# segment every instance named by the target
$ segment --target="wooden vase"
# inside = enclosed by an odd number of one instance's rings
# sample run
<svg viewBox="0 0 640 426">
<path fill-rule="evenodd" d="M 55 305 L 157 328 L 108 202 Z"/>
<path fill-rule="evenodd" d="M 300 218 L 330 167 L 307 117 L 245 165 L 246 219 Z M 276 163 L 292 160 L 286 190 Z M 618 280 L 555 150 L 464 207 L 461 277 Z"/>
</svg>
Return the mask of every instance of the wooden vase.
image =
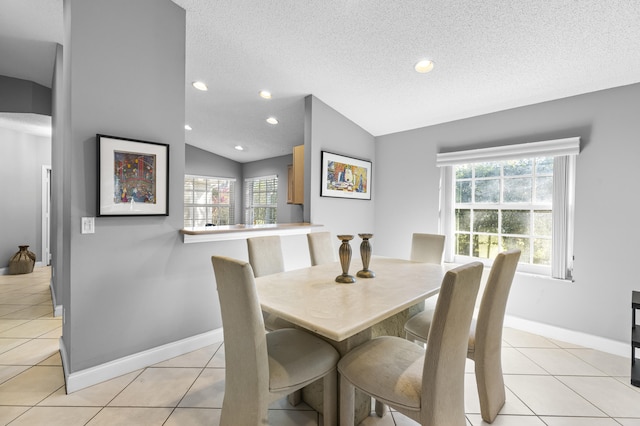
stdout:
<svg viewBox="0 0 640 426">
<path fill-rule="evenodd" d="M 353 235 L 339 235 L 337 236 L 342 242 L 342 243 L 339 249 L 339 256 L 342 269 L 342 274 L 336 277 L 335 281 L 341 283 L 356 283 L 356 278 L 348 274 L 352 253 L 351 247 L 349 241 L 353 239 Z"/>
<path fill-rule="evenodd" d="M 29 245 L 19 245 L 19 251 L 12 256 L 9 261 L 9 274 L 13 275 L 18 274 L 26 274 L 32 272 L 35 264 L 36 259 L 36 255 L 32 252 L 28 250 Z"/>
<path fill-rule="evenodd" d="M 362 238 L 362 242 L 360 246 L 360 252 L 362 260 L 363 268 L 362 270 L 357 272 L 356 276 L 363 278 L 375 278 L 375 273 L 369 269 L 369 265 L 372 251 L 369 239 L 373 237 L 373 234 L 357 234 Z"/>
</svg>

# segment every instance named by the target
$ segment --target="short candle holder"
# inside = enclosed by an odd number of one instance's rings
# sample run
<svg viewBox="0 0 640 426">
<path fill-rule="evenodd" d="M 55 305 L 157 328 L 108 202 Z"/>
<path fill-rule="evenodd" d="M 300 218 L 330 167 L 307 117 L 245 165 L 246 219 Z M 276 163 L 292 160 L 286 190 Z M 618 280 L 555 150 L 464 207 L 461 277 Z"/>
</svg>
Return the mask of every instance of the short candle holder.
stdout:
<svg viewBox="0 0 640 426">
<path fill-rule="evenodd" d="M 342 268 L 343 273 L 336 277 L 335 281 L 339 283 L 356 283 L 356 278 L 348 274 L 348 271 L 351 259 L 352 252 L 351 247 L 349 241 L 355 237 L 352 235 L 337 235 L 338 239 L 342 241 L 342 243 L 339 249 L 339 255 L 340 261 Z"/>
<path fill-rule="evenodd" d="M 369 241 L 373 236 L 373 234 L 357 234 L 362 238 L 362 242 L 360 246 L 360 252 L 362 260 L 363 269 L 357 272 L 356 276 L 363 278 L 374 278 L 375 274 L 373 271 L 368 269 L 371 257 L 372 250 Z"/>
</svg>

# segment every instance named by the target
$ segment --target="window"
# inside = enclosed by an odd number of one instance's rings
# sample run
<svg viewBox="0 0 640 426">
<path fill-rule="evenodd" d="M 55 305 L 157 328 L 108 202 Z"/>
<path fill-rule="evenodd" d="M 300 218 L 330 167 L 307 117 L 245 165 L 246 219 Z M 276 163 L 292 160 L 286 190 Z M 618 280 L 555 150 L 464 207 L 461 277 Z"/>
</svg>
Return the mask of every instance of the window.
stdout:
<svg viewBox="0 0 640 426">
<path fill-rule="evenodd" d="M 184 194 L 184 227 L 203 227 L 210 224 L 215 225 L 226 225 L 235 224 L 234 205 L 235 207 L 235 179 L 185 175 Z"/>
<path fill-rule="evenodd" d="M 442 167 L 443 183 L 443 209 L 441 220 L 442 231 L 447 237 L 446 259 L 450 261 L 464 262 L 477 259 L 489 262 L 501 251 L 517 248 L 521 250 L 519 270 L 550 275 L 555 278 L 570 279 L 572 266 L 573 196 L 575 157 L 579 150 L 579 138 L 566 139 L 495 148 L 438 154 L 438 165 Z"/>
<path fill-rule="evenodd" d="M 277 209 L 278 195 L 277 196 L 278 178 L 275 174 L 271 176 L 267 176 L 245 179 L 244 183 L 245 193 L 245 224 L 275 224 L 277 217 Z"/>
</svg>

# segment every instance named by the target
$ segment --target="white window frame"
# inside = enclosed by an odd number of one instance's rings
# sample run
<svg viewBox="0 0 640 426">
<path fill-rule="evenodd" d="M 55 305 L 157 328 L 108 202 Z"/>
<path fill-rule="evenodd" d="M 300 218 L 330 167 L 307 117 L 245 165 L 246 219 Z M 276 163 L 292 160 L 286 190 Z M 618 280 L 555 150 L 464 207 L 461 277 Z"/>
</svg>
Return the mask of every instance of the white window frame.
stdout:
<svg viewBox="0 0 640 426">
<path fill-rule="evenodd" d="M 221 181 L 228 181 L 230 189 L 230 197 L 229 204 L 211 203 L 186 203 L 186 196 L 187 190 L 184 184 L 183 187 L 183 212 L 183 216 L 186 216 L 186 209 L 197 207 L 214 207 L 229 208 L 229 225 L 235 224 L 235 214 L 236 192 L 235 186 L 236 182 L 236 178 L 230 178 L 185 174 L 184 176 L 184 183 L 188 179 L 201 179 Z M 186 223 L 187 218 L 183 218 L 183 224 L 185 228 L 193 227 L 195 218 L 190 218 L 191 224 Z M 219 223 L 214 223 L 211 221 L 206 222 L 217 226 L 222 225 Z"/>
<path fill-rule="evenodd" d="M 274 210 L 274 221 L 266 224 L 273 224 L 277 223 L 278 186 L 278 175 L 266 175 L 268 176 L 263 176 L 247 178 L 244 181 L 244 196 L 245 224 L 249 225 L 253 225 L 255 220 L 254 209 L 257 208 L 269 208 Z M 271 185 L 275 190 L 270 193 L 275 193 L 275 201 L 272 203 L 259 203 L 253 204 L 253 183 L 257 181 L 265 181 L 267 186 Z"/>
<path fill-rule="evenodd" d="M 445 261 L 481 260 L 490 265 L 485 259 L 465 258 L 454 255 L 455 242 L 454 235 L 455 229 L 454 215 L 455 180 L 453 173 L 453 165 L 536 157 L 554 157 L 554 175 L 552 211 L 553 220 L 552 243 L 552 256 L 551 267 L 531 265 L 520 265 L 518 270 L 547 275 L 558 279 L 571 280 L 573 265 L 573 241 L 575 185 L 575 161 L 580 149 L 580 137 L 553 140 L 479 149 L 442 153 L 437 154 L 436 163 L 441 169 L 440 196 L 440 215 L 439 219 L 440 232 L 447 236 L 445 251 Z"/>
</svg>

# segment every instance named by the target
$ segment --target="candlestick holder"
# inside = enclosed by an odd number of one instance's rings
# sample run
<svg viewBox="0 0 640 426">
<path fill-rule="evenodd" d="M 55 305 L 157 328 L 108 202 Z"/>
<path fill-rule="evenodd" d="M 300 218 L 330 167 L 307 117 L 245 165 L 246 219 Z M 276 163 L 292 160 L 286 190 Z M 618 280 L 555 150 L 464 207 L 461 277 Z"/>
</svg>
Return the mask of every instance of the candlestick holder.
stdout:
<svg viewBox="0 0 640 426">
<path fill-rule="evenodd" d="M 362 260 L 363 269 L 357 272 L 356 276 L 363 278 L 374 278 L 375 274 L 373 271 L 368 269 L 371 257 L 372 250 L 369 241 L 373 236 L 373 234 L 357 234 L 362 238 L 362 242 L 360 246 L 360 252 Z"/>
<path fill-rule="evenodd" d="M 339 283 L 355 283 L 356 281 L 355 277 L 348 274 L 349 267 L 351 259 L 352 252 L 351 247 L 349 241 L 355 237 L 352 235 L 337 235 L 338 239 L 342 241 L 342 243 L 339 249 L 339 255 L 340 261 L 342 268 L 342 274 L 336 277 L 335 281 Z"/>
</svg>

